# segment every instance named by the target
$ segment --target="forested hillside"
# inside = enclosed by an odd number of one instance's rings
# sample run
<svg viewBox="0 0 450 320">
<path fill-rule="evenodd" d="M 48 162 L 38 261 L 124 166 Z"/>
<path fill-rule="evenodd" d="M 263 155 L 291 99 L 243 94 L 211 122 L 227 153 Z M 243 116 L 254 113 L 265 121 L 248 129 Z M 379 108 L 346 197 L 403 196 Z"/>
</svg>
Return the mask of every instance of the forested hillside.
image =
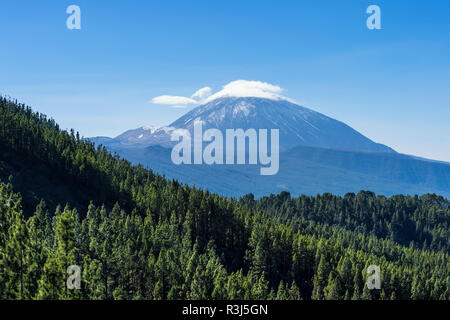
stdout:
<svg viewBox="0 0 450 320">
<path fill-rule="evenodd" d="M 142 167 L 135 166 L 80 138 L 78 134 L 61 130 L 54 121 L 16 102 L 0 99 L 0 201 L 0 299 L 315 299 L 450 299 L 450 279 L 448 225 L 450 218 L 449 201 L 436 195 L 417 197 L 396 196 L 390 198 L 378 197 L 369 191 L 339 197 L 328 194 L 291 199 L 287 192 L 255 201 L 251 194 L 238 200 L 226 198 L 168 180 Z M 367 277 L 366 268 L 374 264 L 380 266 L 382 278 L 381 290 L 370 290 L 364 285 Z M 67 290 L 66 284 L 68 265 L 79 265 L 82 271 L 81 290 Z"/>
<path fill-rule="evenodd" d="M 298 221 L 298 223 L 305 223 L 309 221 L 342 227 L 359 233 L 368 234 L 381 238 L 386 238 L 406 246 L 412 245 L 417 248 L 448 252 L 450 247 L 449 224 L 450 202 L 443 197 L 433 194 L 427 194 L 420 197 L 416 196 L 412 197 L 408 196 L 398 195 L 388 198 L 384 196 L 377 196 L 371 191 L 362 191 L 356 195 L 350 192 L 343 197 L 336 196 L 328 193 L 314 197 L 303 196 L 292 199 L 288 192 L 283 192 L 278 195 L 272 195 L 263 198 L 258 201 L 254 201 L 251 196 L 242 197 L 241 201 L 258 210 L 263 211 L 274 217 L 279 217 L 287 221 Z"/>
</svg>

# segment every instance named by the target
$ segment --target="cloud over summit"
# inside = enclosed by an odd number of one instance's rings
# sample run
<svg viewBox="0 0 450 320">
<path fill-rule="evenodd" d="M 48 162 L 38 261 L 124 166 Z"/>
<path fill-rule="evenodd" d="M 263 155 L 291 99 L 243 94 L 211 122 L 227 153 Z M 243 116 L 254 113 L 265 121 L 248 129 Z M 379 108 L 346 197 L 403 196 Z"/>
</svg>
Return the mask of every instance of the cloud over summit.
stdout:
<svg viewBox="0 0 450 320">
<path fill-rule="evenodd" d="M 237 80 L 227 84 L 219 91 L 213 94 L 211 88 L 207 87 L 202 88 L 196 91 L 191 97 L 187 97 L 167 95 L 159 96 L 152 99 L 152 103 L 159 104 L 169 105 L 173 107 L 186 107 L 191 104 L 196 105 L 209 102 L 216 99 L 226 97 L 253 97 L 270 99 L 275 100 L 290 100 L 280 94 L 284 91 L 281 87 L 264 82 L 259 81 Z"/>
</svg>

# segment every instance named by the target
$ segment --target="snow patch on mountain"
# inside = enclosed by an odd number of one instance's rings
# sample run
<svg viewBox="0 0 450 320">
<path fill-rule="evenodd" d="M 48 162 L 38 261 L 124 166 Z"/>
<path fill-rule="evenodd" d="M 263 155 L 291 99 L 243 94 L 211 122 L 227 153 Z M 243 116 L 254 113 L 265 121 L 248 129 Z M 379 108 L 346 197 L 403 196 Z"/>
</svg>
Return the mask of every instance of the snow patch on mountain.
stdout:
<svg viewBox="0 0 450 320">
<path fill-rule="evenodd" d="M 146 126 L 141 128 L 144 130 L 149 131 L 151 132 L 149 133 L 153 133 L 157 130 L 161 128 L 162 127 L 156 126 Z"/>
<path fill-rule="evenodd" d="M 235 118 L 238 113 L 243 113 L 243 114 L 246 118 L 250 113 L 252 111 L 250 110 L 255 108 L 255 106 L 246 102 L 247 101 L 240 101 L 233 109 L 233 115 Z M 224 110 L 222 111 L 223 115 L 225 114 Z"/>
</svg>

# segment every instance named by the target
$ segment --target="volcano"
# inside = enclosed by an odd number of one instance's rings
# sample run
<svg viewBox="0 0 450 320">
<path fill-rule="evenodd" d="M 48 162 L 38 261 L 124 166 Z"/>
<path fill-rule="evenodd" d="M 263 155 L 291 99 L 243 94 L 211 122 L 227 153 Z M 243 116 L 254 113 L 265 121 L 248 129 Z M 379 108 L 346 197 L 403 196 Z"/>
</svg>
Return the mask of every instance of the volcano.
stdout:
<svg viewBox="0 0 450 320">
<path fill-rule="evenodd" d="M 213 128 L 221 130 L 240 128 L 245 130 L 250 129 L 278 129 L 280 134 L 280 150 L 284 151 L 297 146 L 303 146 L 363 152 L 383 152 L 394 153 L 395 151 L 387 146 L 374 142 L 344 123 L 312 110 L 298 105 L 285 99 L 273 99 L 250 97 L 225 97 L 216 99 L 195 108 L 166 127 L 143 127 L 125 132 L 114 139 L 108 140 L 104 138 L 93 138 L 93 141 L 100 142 L 106 145 L 111 145 L 131 147 L 146 147 L 156 145 L 168 147 L 174 144 L 170 140 L 171 133 L 177 129 L 185 129 L 193 133 L 194 121 L 201 121 L 205 130 Z"/>
<path fill-rule="evenodd" d="M 343 195 L 348 192 L 358 192 L 362 190 L 370 190 L 382 195 L 437 193 L 444 196 L 450 196 L 450 164 L 415 157 L 398 153 L 389 147 L 371 140 L 344 123 L 283 98 L 239 97 L 230 96 L 212 99 L 190 111 L 166 127 L 143 127 L 127 131 L 115 138 L 99 137 L 90 139 L 97 144 L 103 144 L 106 148 L 135 163 L 146 166 L 157 172 L 184 183 L 204 188 L 223 195 L 237 197 L 250 193 L 258 197 L 287 190 L 294 195 L 306 194 L 311 195 L 328 192 Z M 260 176 L 258 167 L 247 165 L 175 165 L 171 160 L 171 147 L 177 143 L 170 140 L 173 130 L 184 129 L 193 134 L 194 124 L 201 120 L 204 130 L 215 128 L 223 132 L 228 129 L 279 129 L 280 162 L 278 174 L 269 177 Z"/>
</svg>

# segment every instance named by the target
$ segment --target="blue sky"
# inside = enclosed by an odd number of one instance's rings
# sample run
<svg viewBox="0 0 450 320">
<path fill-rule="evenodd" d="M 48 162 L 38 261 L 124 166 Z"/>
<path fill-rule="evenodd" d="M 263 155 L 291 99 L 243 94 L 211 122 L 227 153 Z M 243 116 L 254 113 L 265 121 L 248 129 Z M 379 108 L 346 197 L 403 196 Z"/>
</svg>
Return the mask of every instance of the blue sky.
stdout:
<svg viewBox="0 0 450 320">
<path fill-rule="evenodd" d="M 65 128 L 75 128 L 84 136 L 114 136 L 126 130 L 146 125 L 167 125 L 189 110 L 149 103 L 153 97 L 165 94 L 188 96 L 206 85 L 217 91 L 229 82 L 240 79 L 263 81 L 283 87 L 284 95 L 306 106 L 346 123 L 375 141 L 386 144 L 401 152 L 450 162 L 450 1 L 389 0 L 383 1 L 344 0 L 340 1 L 268 1 L 258 0 L 158 1 L 16 0 L 12 1 L 0 0 L 0 93 L 9 95 L 56 119 Z M 371 3 L 381 7 L 382 30 L 367 30 L 366 25 L 366 9 Z M 66 8 L 73 3 L 81 7 L 82 30 L 66 29 Z"/>
</svg>

